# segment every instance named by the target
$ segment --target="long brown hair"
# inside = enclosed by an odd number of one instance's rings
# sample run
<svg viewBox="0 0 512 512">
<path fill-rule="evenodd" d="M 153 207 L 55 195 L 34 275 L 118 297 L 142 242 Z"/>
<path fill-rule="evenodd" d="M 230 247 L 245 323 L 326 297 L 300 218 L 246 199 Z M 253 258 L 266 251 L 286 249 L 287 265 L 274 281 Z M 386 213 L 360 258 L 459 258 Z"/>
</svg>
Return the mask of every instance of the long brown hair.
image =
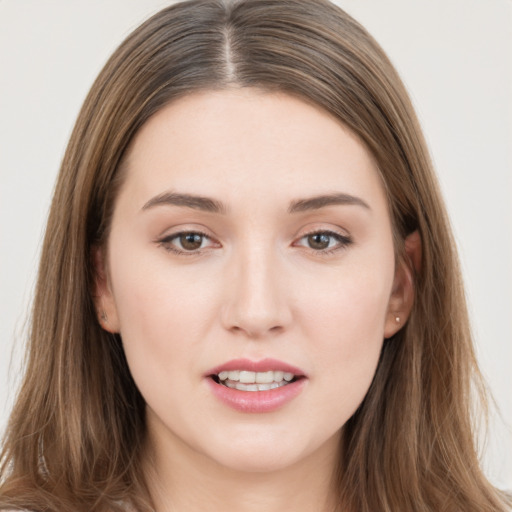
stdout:
<svg viewBox="0 0 512 512">
<path fill-rule="evenodd" d="M 197 91 L 237 87 L 254 87 L 290 93 L 327 110 L 358 135 L 376 159 L 388 195 L 398 257 L 405 258 L 404 239 L 416 229 L 422 238 L 422 265 L 415 277 L 415 302 L 408 324 L 384 344 L 377 372 L 366 398 L 344 428 L 338 478 L 340 505 L 357 512 L 395 511 L 504 511 L 506 499 L 488 483 L 480 470 L 473 435 L 473 392 L 483 400 L 483 389 L 474 354 L 455 247 L 426 146 L 411 103 L 399 77 L 380 47 L 356 21 L 326 0 L 193 0 L 169 6 L 148 20 L 125 40 L 102 70 L 85 101 L 64 156 L 47 225 L 33 309 L 25 377 L 6 432 L 1 459 L 0 507 L 10 506 L 57 512 L 117 510 L 129 500 L 142 511 L 151 509 L 140 462 L 145 431 L 144 402 L 130 375 L 118 336 L 107 333 L 98 325 L 94 305 L 91 248 L 106 241 L 116 193 L 123 179 L 122 159 L 135 133 L 156 112 L 175 98 Z"/>
</svg>

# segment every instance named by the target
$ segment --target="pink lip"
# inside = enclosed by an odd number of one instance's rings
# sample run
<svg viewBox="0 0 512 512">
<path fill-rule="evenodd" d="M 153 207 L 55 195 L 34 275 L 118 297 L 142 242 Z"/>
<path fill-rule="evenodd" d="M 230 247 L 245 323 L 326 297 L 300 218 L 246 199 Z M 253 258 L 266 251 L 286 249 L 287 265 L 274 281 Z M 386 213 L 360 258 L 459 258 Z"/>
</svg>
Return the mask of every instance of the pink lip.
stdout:
<svg viewBox="0 0 512 512">
<path fill-rule="evenodd" d="M 273 371 L 281 371 L 291 373 L 297 376 L 308 376 L 302 370 L 298 368 L 278 360 L 269 358 L 258 361 L 253 361 L 246 359 L 235 359 L 213 368 L 206 373 L 205 376 L 209 376 L 218 374 L 222 371 L 230 371 L 241 370 L 258 372 Z"/>
<path fill-rule="evenodd" d="M 215 367 L 205 374 L 206 381 L 214 395 L 224 404 L 237 411 L 247 413 L 263 413 L 275 411 L 287 404 L 300 394 L 306 384 L 307 378 L 303 371 L 298 368 L 274 359 L 264 359 L 256 362 L 245 359 L 236 359 Z M 223 371 L 232 371 L 235 370 L 242 370 L 259 372 L 268 371 L 278 371 L 289 372 L 301 378 L 284 386 L 269 391 L 243 391 L 230 388 L 218 383 L 211 377 Z"/>
</svg>

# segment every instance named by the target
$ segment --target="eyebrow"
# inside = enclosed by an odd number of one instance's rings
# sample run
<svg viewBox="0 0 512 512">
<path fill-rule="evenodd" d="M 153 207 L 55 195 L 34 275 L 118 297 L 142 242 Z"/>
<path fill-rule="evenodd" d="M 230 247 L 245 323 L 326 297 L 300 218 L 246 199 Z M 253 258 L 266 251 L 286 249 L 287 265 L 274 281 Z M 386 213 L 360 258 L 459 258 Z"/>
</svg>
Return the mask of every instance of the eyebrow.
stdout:
<svg viewBox="0 0 512 512">
<path fill-rule="evenodd" d="M 167 205 L 183 207 L 214 213 L 226 214 L 228 208 L 221 202 L 215 199 L 197 195 L 172 192 L 165 192 L 154 197 L 144 204 L 141 210 L 147 210 L 157 206 Z M 335 193 L 331 194 L 321 195 L 292 201 L 288 209 L 288 213 L 295 213 L 313 210 L 317 210 L 328 206 L 339 205 L 356 205 L 371 210 L 370 206 L 366 202 L 360 198 L 346 193 Z"/>
<path fill-rule="evenodd" d="M 171 192 L 167 192 L 156 196 L 149 200 L 142 208 L 142 210 L 146 210 L 156 206 L 167 205 L 177 206 L 195 209 L 213 213 L 225 213 L 227 209 L 223 203 L 214 199 L 206 197 L 195 195 Z"/>
<path fill-rule="evenodd" d="M 294 213 L 320 209 L 324 207 L 335 205 L 354 205 L 363 207 L 366 209 L 371 210 L 370 206 L 361 198 L 345 193 L 332 193 L 334 194 L 320 195 L 309 198 L 292 201 L 288 210 L 289 213 Z"/>
</svg>

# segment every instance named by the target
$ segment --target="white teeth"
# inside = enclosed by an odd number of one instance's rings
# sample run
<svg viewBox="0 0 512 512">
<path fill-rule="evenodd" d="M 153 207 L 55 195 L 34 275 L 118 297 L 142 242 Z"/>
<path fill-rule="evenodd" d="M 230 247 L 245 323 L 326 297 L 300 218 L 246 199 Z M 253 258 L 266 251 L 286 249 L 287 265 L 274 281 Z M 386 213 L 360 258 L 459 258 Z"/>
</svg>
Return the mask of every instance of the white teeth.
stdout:
<svg viewBox="0 0 512 512">
<path fill-rule="evenodd" d="M 256 383 L 261 384 L 268 384 L 274 381 L 274 372 L 270 371 L 266 372 L 260 372 L 256 373 Z"/>
<path fill-rule="evenodd" d="M 256 374 L 255 372 L 247 371 L 240 371 L 239 377 L 239 381 L 242 383 L 255 383 Z"/>
<path fill-rule="evenodd" d="M 284 372 L 280 371 L 276 371 L 275 373 L 274 371 L 274 380 L 277 382 L 279 382 L 283 380 Z"/>
<path fill-rule="evenodd" d="M 287 385 L 286 380 L 279 383 L 275 382 L 268 384 L 246 384 L 239 382 L 233 382 L 226 380 L 223 384 L 228 387 L 234 389 L 245 391 L 266 391 L 280 387 Z"/>
<path fill-rule="evenodd" d="M 250 391 L 274 389 L 280 385 L 284 385 L 293 380 L 295 376 L 293 373 L 278 371 L 255 372 L 242 370 L 236 370 L 234 371 L 223 371 L 218 374 L 218 378 L 221 382 L 229 387 L 240 389 L 237 385 L 239 384 L 243 384 L 243 390 Z M 257 389 L 249 389 L 251 384 L 258 385 Z"/>
<path fill-rule="evenodd" d="M 239 380 L 239 376 L 240 372 L 238 371 L 229 371 L 228 374 L 227 378 L 230 380 L 237 381 Z M 220 376 L 219 377 L 220 379 Z"/>
<path fill-rule="evenodd" d="M 235 384 L 236 389 L 244 391 L 259 391 L 258 386 L 259 385 L 253 384 L 244 384 L 240 382 Z"/>
</svg>

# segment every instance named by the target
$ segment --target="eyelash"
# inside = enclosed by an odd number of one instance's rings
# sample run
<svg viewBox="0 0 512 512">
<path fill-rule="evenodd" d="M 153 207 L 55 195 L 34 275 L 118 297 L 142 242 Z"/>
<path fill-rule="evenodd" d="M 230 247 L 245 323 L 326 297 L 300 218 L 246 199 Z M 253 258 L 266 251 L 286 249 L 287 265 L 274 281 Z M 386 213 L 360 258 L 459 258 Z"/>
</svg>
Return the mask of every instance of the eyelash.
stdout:
<svg viewBox="0 0 512 512">
<path fill-rule="evenodd" d="M 200 254 L 209 248 L 204 248 L 196 250 L 188 250 L 180 249 L 174 246 L 172 242 L 183 236 L 190 235 L 196 235 L 202 237 L 202 241 L 206 239 L 211 240 L 213 239 L 210 236 L 200 231 L 195 230 L 183 231 L 169 235 L 159 240 L 158 243 L 161 246 L 166 250 L 175 254 L 185 256 L 192 256 Z"/>
<path fill-rule="evenodd" d="M 316 230 L 305 234 L 298 239 L 292 246 L 304 247 L 312 252 L 316 255 L 328 256 L 340 250 L 344 249 L 353 243 L 351 237 L 329 230 Z M 214 240 L 208 235 L 200 231 L 190 230 L 192 231 L 184 231 L 172 234 L 158 240 L 158 244 L 166 250 L 175 254 L 185 256 L 192 256 L 200 254 L 212 247 L 201 248 L 194 250 L 188 250 L 180 249 L 173 245 L 173 242 L 183 236 L 190 235 L 194 235 L 202 237 L 202 243 L 205 239 Z M 316 249 L 302 245 L 298 245 L 298 242 L 316 235 L 322 235 L 335 239 L 337 243 L 335 247 L 322 249 Z M 219 243 L 214 241 L 214 243 Z"/>
<path fill-rule="evenodd" d="M 327 256 L 337 252 L 346 248 L 353 243 L 351 236 L 343 235 L 334 231 L 327 230 L 323 230 L 319 229 L 307 233 L 298 239 L 298 242 L 312 236 L 319 235 L 323 235 L 335 239 L 337 243 L 335 247 L 317 250 L 310 247 L 303 246 L 301 247 L 305 247 L 311 251 L 316 255 Z"/>
</svg>

